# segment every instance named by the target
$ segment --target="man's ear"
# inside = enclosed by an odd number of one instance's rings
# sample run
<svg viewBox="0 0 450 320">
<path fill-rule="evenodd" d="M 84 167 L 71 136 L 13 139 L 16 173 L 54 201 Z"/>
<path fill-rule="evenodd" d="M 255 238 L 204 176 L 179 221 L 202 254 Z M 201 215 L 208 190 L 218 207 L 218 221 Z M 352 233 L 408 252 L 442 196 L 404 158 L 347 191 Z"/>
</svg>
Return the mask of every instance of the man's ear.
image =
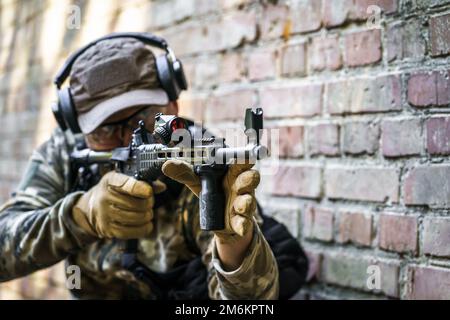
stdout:
<svg viewBox="0 0 450 320">
<path fill-rule="evenodd" d="M 168 114 L 169 114 L 173 115 L 178 116 L 179 109 L 178 102 L 176 101 L 170 101 L 169 104 L 169 110 Z"/>
</svg>

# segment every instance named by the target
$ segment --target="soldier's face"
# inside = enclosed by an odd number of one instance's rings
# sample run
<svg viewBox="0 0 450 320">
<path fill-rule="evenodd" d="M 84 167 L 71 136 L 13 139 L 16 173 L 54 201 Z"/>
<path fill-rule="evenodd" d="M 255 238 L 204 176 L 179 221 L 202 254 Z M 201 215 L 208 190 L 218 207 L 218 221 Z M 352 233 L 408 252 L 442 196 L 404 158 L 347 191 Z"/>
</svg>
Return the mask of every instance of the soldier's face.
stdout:
<svg viewBox="0 0 450 320">
<path fill-rule="evenodd" d="M 144 120 L 147 129 L 151 132 L 154 128 L 155 116 L 157 113 L 161 112 L 167 115 L 178 115 L 178 106 L 176 102 L 171 102 L 166 106 L 138 106 L 117 112 L 107 119 L 96 129 L 91 133 L 86 135 L 85 138 L 87 144 L 90 149 L 98 151 L 107 151 L 115 148 L 128 146 L 132 137 L 133 130 L 137 129 L 140 120 Z"/>
</svg>

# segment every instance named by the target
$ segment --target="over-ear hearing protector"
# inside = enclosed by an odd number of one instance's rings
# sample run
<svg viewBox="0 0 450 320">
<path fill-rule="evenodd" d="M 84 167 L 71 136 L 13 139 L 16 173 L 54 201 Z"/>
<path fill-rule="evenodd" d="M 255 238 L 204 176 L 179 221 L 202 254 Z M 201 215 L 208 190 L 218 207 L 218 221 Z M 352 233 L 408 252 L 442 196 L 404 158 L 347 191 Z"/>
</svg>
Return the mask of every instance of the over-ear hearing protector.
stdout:
<svg viewBox="0 0 450 320">
<path fill-rule="evenodd" d="M 149 33 L 129 32 L 124 33 L 114 33 L 100 38 L 89 43 L 72 54 L 65 63 L 54 79 L 54 83 L 57 88 L 57 95 L 58 101 L 51 108 L 60 128 L 64 131 L 68 129 L 73 133 L 80 133 L 81 130 L 78 124 L 76 111 L 69 86 L 65 87 L 61 89 L 61 86 L 69 76 L 73 65 L 77 58 L 85 52 L 85 51 L 99 42 L 105 40 L 119 38 L 133 38 L 139 40 L 148 45 L 156 47 L 165 51 L 165 54 L 156 57 L 156 66 L 158 78 L 170 101 L 176 101 L 182 90 L 186 90 L 188 86 L 183 69 L 182 63 L 177 59 L 165 40 Z"/>
</svg>

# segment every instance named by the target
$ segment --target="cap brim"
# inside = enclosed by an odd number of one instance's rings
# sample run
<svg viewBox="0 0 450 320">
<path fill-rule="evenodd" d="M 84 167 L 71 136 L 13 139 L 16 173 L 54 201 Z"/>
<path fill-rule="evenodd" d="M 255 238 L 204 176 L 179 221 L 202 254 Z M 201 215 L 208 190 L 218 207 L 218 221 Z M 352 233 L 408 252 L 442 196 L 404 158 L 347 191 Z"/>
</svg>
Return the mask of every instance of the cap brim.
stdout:
<svg viewBox="0 0 450 320">
<path fill-rule="evenodd" d="M 166 105 L 170 102 L 166 92 L 162 89 L 143 89 L 141 90 L 135 90 L 126 92 L 122 94 L 101 102 L 89 111 L 78 116 L 78 122 L 81 130 L 84 134 L 88 134 L 95 130 L 99 125 L 116 112 L 132 107 L 142 105 Z"/>
</svg>

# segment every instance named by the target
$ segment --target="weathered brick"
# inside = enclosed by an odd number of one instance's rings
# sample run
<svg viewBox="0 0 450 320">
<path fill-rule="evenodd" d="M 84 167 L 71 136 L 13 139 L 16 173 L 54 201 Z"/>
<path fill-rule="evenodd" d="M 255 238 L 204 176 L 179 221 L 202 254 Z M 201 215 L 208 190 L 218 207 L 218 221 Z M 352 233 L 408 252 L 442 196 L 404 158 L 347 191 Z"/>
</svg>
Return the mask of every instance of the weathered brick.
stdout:
<svg viewBox="0 0 450 320">
<path fill-rule="evenodd" d="M 409 20 L 407 21 L 400 21 L 389 25 L 387 31 L 387 57 L 389 61 L 400 60 L 407 58 L 422 58 L 426 52 L 426 42 L 421 33 L 421 26 L 419 21 L 415 20 Z"/>
<path fill-rule="evenodd" d="M 339 154 L 339 129 L 338 125 L 332 124 L 317 124 L 319 125 L 309 126 L 308 129 L 308 149 L 310 154 L 313 155 L 321 154 L 333 156 Z"/>
<path fill-rule="evenodd" d="M 292 33 L 298 33 L 307 32 L 317 30 L 321 27 L 322 21 L 322 15 L 321 11 L 322 5 L 322 1 L 316 0 L 291 0 L 291 6 L 290 10 L 292 17 Z"/>
<path fill-rule="evenodd" d="M 381 34 L 380 30 L 372 30 L 352 33 L 345 36 L 345 47 L 346 53 L 344 59 L 346 65 L 352 67 L 366 65 L 380 61 L 382 56 L 381 51 Z"/>
<path fill-rule="evenodd" d="M 327 69 L 330 70 L 339 70 L 342 66 L 342 57 L 339 45 L 339 40 L 338 36 L 333 35 L 328 37 L 314 37 L 308 49 L 308 56 L 309 68 L 313 70 L 320 71 Z"/>
<path fill-rule="evenodd" d="M 383 155 L 386 157 L 392 157 L 414 155 L 422 154 L 421 153 L 424 147 L 424 138 L 422 132 L 422 125 L 420 119 L 404 119 L 398 120 L 395 119 L 391 120 L 385 120 L 382 124 L 382 131 L 381 140 Z"/>
<path fill-rule="evenodd" d="M 272 194 L 284 196 L 294 196 L 310 198 L 319 198 L 321 194 L 321 181 L 322 175 L 320 167 L 313 165 L 299 165 L 295 166 L 285 165 L 280 165 L 279 169 L 274 178 Z"/>
<path fill-rule="evenodd" d="M 261 106 L 265 112 L 265 117 L 272 118 L 300 116 L 309 117 L 320 113 L 322 108 L 322 94 L 323 86 L 314 84 L 304 84 L 304 85 L 285 87 L 273 87 L 263 88 L 260 93 Z"/>
<path fill-rule="evenodd" d="M 219 61 L 218 57 L 214 56 L 201 57 L 203 58 L 196 59 L 195 64 L 192 80 L 194 87 L 199 88 L 212 88 L 217 86 L 217 82 L 219 73 L 220 66 L 219 65 Z"/>
<path fill-rule="evenodd" d="M 267 4 L 263 9 L 261 20 L 259 22 L 261 33 L 261 39 L 268 39 L 277 38 L 282 36 L 285 29 L 289 23 L 289 13 L 288 7 L 283 5 L 279 5 Z"/>
<path fill-rule="evenodd" d="M 425 299 L 430 300 L 439 300 L 441 299 L 446 300 L 450 299 L 450 269 L 435 267 L 409 266 L 408 268 L 409 274 L 407 296 L 408 299 L 421 300 Z"/>
<path fill-rule="evenodd" d="M 335 27 L 344 24 L 350 16 L 353 5 L 353 0 L 323 0 L 323 22 L 326 27 Z"/>
<path fill-rule="evenodd" d="M 253 41 L 257 37 L 256 15 L 254 11 L 238 11 L 224 16 L 220 25 L 220 30 L 217 34 L 221 35 L 221 48 L 233 48 L 245 43 Z"/>
<path fill-rule="evenodd" d="M 450 257 L 450 218 L 426 217 L 423 223 L 423 242 L 424 240 L 423 249 L 424 253 L 443 257 Z"/>
<path fill-rule="evenodd" d="M 276 67 L 276 60 L 277 52 L 269 49 L 263 49 L 251 53 L 248 58 L 248 73 L 250 80 L 257 81 L 266 79 L 275 78 L 277 72 Z"/>
<path fill-rule="evenodd" d="M 349 242 L 365 246 L 370 246 L 372 241 L 372 216 L 362 213 L 342 211 L 339 214 L 339 225 L 337 241 L 343 243 L 347 243 Z"/>
<path fill-rule="evenodd" d="M 446 155 L 450 154 L 450 117 L 439 117 L 426 120 L 427 142 L 427 150 L 430 154 L 435 155 Z"/>
<path fill-rule="evenodd" d="M 326 98 L 328 111 L 332 114 L 353 113 L 376 112 L 380 112 L 401 110 L 401 87 L 400 78 L 395 75 L 390 76 L 384 76 L 376 78 L 354 78 L 346 80 L 342 80 L 328 83 L 326 87 Z"/>
<path fill-rule="evenodd" d="M 245 113 L 245 109 L 250 107 L 254 105 L 255 93 L 253 90 L 239 89 L 235 91 L 229 91 L 216 93 L 208 102 L 205 111 L 205 117 L 206 121 L 229 120 L 241 119 Z"/>
<path fill-rule="evenodd" d="M 354 5 L 353 3 L 351 18 L 358 20 L 367 20 L 372 12 L 368 10 L 369 6 L 377 6 L 386 14 L 390 14 L 396 12 L 398 8 L 397 1 L 399 0 L 354 0 Z"/>
<path fill-rule="evenodd" d="M 378 148 L 378 141 L 380 134 L 380 129 L 378 123 L 370 122 L 364 122 L 361 121 L 357 122 L 352 122 L 344 124 L 342 132 L 343 136 L 343 152 L 350 154 L 365 154 L 363 153 L 371 154 L 375 153 Z"/>
<path fill-rule="evenodd" d="M 151 26 L 154 28 L 160 28 L 174 23 L 174 22 L 182 20 L 194 14 L 196 9 L 195 6 L 195 1 L 175 0 L 159 2 L 154 2 L 150 11 L 151 15 Z"/>
<path fill-rule="evenodd" d="M 345 287 L 349 287 L 365 291 L 373 291 L 375 294 L 380 292 L 393 297 L 398 297 L 399 293 L 399 264 L 397 261 L 383 260 L 373 257 L 365 256 L 362 257 L 340 252 L 338 253 L 327 253 L 323 255 L 322 266 L 320 275 L 321 281 Z M 368 285 L 368 281 L 371 274 L 368 272 L 370 266 L 378 266 L 380 269 L 381 282 L 380 290 L 374 289 L 369 289 Z"/>
<path fill-rule="evenodd" d="M 325 194 L 332 199 L 344 199 L 381 202 L 387 201 L 398 202 L 399 177 L 399 170 L 391 168 L 365 167 L 356 168 L 350 167 L 337 167 L 329 166 L 325 172 Z"/>
<path fill-rule="evenodd" d="M 333 237 L 334 214 L 332 209 L 320 208 L 310 206 L 306 209 L 304 221 L 304 235 L 309 238 L 312 238 L 324 241 L 332 241 Z"/>
<path fill-rule="evenodd" d="M 450 103 L 450 78 L 448 70 L 439 72 L 435 71 L 433 72 L 413 74 L 410 78 L 408 84 L 408 100 L 413 106 L 422 107 L 435 106 L 433 105 L 443 106 Z"/>
<path fill-rule="evenodd" d="M 287 46 L 282 49 L 281 58 L 281 75 L 287 77 L 300 76 L 304 76 L 306 73 L 306 47 L 304 43 Z"/>
<path fill-rule="evenodd" d="M 391 251 L 402 252 L 411 252 L 416 253 L 418 248 L 418 223 L 416 217 L 398 215 L 396 214 L 381 214 L 379 221 L 379 244 L 380 248 Z"/>
<path fill-rule="evenodd" d="M 242 55 L 239 53 L 228 53 L 224 54 L 221 60 L 220 76 L 219 77 L 221 83 L 224 83 L 240 81 L 244 77 L 246 72 L 245 70 L 245 66 Z"/>
<path fill-rule="evenodd" d="M 304 126 L 289 126 L 287 127 L 283 127 L 279 128 L 279 135 L 280 139 L 279 144 L 279 155 L 282 157 L 298 157 L 304 155 L 304 144 L 303 140 L 304 136 Z"/>
<path fill-rule="evenodd" d="M 432 17 L 430 21 L 430 31 L 431 53 L 433 56 L 446 55 L 450 53 L 450 35 L 449 31 L 450 27 L 450 14 L 446 14 L 438 16 Z"/>
<path fill-rule="evenodd" d="M 204 111 L 206 104 L 205 98 L 200 96 L 192 96 L 188 97 L 184 96 L 178 100 L 179 108 L 179 115 L 191 119 L 195 119 L 196 122 L 202 122 L 204 119 Z"/>
<path fill-rule="evenodd" d="M 410 170 L 406 175 L 403 186 L 404 202 L 408 205 L 427 205 L 433 207 L 446 208 L 450 206 L 450 165 L 442 164 L 444 165 L 420 165 Z"/>
</svg>

